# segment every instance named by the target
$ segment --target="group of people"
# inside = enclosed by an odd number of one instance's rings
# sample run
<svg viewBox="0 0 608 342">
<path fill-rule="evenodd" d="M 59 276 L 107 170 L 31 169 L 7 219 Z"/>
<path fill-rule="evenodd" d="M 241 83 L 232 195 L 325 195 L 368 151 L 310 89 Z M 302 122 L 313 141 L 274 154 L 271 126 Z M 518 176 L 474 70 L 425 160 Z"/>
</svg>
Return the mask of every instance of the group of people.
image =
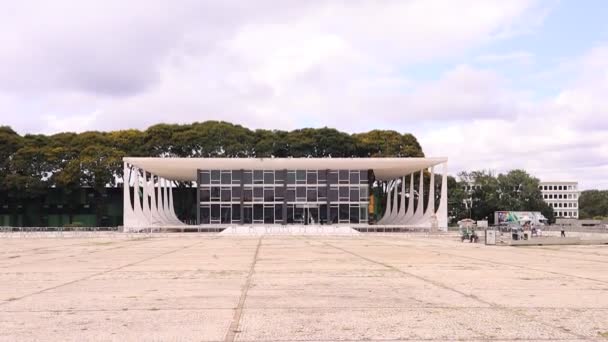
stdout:
<svg viewBox="0 0 608 342">
<path fill-rule="evenodd" d="M 542 236 L 542 231 L 540 227 L 530 222 L 526 222 L 522 227 L 524 231 L 524 233 L 528 231 L 530 231 L 530 236 L 532 237 L 537 236 Z M 561 228 L 561 232 L 560 236 L 562 237 L 566 237 L 564 226 L 562 224 Z"/>
<path fill-rule="evenodd" d="M 530 231 L 530 235 L 531 237 L 535 237 L 542 236 L 542 231 L 540 227 L 530 222 L 525 222 L 523 226 L 524 233 L 527 233 L 525 232 Z"/>
</svg>

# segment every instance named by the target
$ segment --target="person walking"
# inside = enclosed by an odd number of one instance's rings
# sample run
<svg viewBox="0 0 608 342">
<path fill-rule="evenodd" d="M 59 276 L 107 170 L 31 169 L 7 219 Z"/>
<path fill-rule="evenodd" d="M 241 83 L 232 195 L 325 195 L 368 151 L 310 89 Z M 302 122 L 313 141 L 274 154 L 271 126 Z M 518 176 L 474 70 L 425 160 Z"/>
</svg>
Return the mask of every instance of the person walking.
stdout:
<svg viewBox="0 0 608 342">
<path fill-rule="evenodd" d="M 561 237 L 566 237 L 565 232 L 565 230 L 563 226 L 561 228 Z"/>
</svg>

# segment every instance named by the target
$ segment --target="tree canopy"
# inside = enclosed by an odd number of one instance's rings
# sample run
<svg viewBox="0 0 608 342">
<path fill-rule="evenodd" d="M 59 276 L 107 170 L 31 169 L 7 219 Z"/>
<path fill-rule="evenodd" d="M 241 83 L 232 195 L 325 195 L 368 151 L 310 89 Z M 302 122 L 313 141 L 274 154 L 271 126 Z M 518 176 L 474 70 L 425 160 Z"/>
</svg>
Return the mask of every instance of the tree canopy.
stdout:
<svg viewBox="0 0 608 342">
<path fill-rule="evenodd" d="M 580 210 L 579 217 L 582 219 L 601 219 L 608 218 L 608 190 L 588 190 L 581 192 L 579 199 L 579 206 Z"/>
<path fill-rule="evenodd" d="M 60 133 L 52 135 L 28 135 L 21 136 L 9 127 L 0 126 L 0 189 L 18 196 L 34 195 L 48 187 L 71 189 L 90 187 L 101 191 L 106 187 L 115 186 L 122 175 L 122 156 L 147 157 L 211 157 L 222 158 L 245 157 L 424 157 L 422 150 L 414 135 L 391 131 L 375 130 L 363 133 L 350 134 L 330 128 L 307 128 L 290 131 L 272 130 L 251 130 L 242 126 L 220 121 L 207 121 L 188 124 L 157 124 L 143 131 L 133 129 L 107 132 Z"/>
<path fill-rule="evenodd" d="M 495 211 L 540 211 L 551 223 L 554 219 L 553 210 L 543 199 L 539 186 L 539 180 L 523 170 L 512 170 L 507 173 L 496 175 L 488 171 L 461 172 L 459 175 L 460 181 L 456 183 L 457 186 L 450 188 L 450 202 L 459 201 L 466 203 L 464 207 L 459 203 L 452 207 L 452 216 L 457 220 L 468 217 L 478 220 L 487 218 L 492 223 Z"/>
</svg>

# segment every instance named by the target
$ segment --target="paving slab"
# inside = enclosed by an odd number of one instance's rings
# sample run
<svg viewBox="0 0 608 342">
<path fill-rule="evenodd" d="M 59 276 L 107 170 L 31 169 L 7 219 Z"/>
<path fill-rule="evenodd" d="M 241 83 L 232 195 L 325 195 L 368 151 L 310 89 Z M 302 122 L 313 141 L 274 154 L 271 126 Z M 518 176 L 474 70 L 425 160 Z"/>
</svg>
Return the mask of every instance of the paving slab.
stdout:
<svg viewBox="0 0 608 342">
<path fill-rule="evenodd" d="M 460 340 L 483 341 L 608 341 L 608 246 L 558 246 L 502 247 L 460 242 L 456 235 L 400 234 L 387 235 L 367 233 L 356 236 L 226 236 L 176 233 L 151 235 L 91 234 L 61 238 L 42 235 L 37 237 L 2 236 L 0 243 L 0 341 L 274 341 L 397 341 L 449 341 Z"/>
</svg>

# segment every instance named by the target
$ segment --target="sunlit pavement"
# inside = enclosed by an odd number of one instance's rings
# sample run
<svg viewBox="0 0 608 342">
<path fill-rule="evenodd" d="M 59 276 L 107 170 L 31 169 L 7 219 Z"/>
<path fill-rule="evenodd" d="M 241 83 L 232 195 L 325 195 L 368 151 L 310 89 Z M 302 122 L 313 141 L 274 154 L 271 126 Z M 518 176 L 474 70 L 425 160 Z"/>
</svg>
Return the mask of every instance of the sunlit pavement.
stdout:
<svg viewBox="0 0 608 342">
<path fill-rule="evenodd" d="M 339 236 L 291 236 L 221 237 L 216 235 L 178 234 L 141 238 L 117 234 L 80 238 L 0 238 L 0 341 L 46 340 L 185 341 L 233 341 L 418 340 L 602 340 L 608 338 L 608 246 L 495 247 L 461 242 L 455 235 L 427 236 L 423 234 Z"/>
</svg>

